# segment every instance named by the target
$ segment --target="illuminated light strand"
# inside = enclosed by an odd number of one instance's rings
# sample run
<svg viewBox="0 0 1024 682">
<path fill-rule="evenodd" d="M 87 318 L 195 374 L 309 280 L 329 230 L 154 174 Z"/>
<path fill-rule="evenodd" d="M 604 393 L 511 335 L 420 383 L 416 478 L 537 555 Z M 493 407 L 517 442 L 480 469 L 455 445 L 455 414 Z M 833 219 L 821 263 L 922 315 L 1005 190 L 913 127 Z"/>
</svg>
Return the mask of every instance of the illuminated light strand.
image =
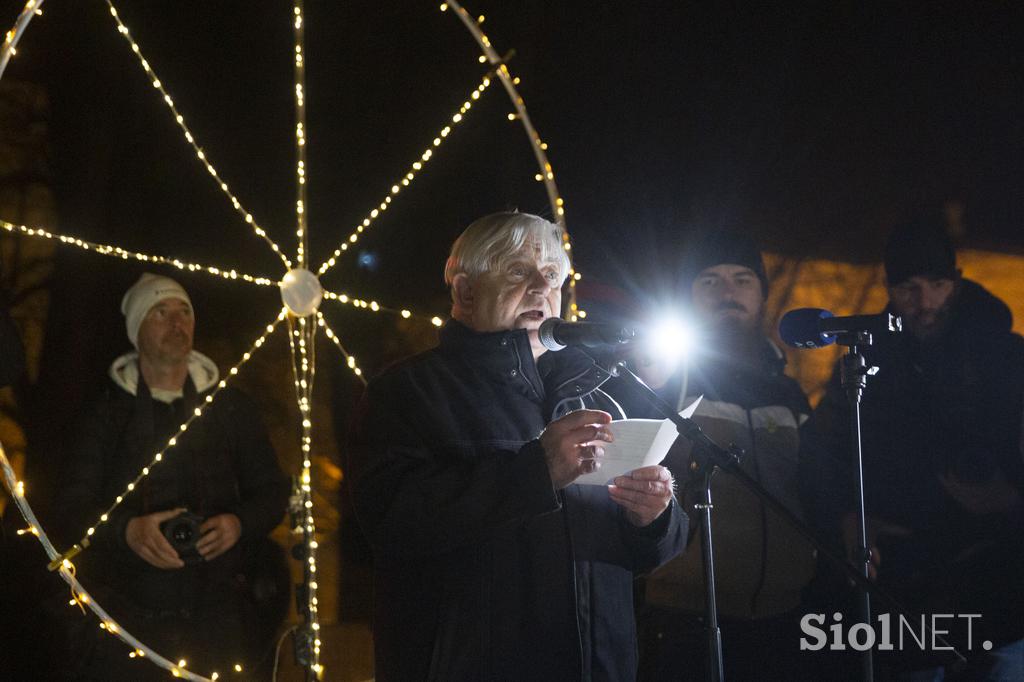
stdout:
<svg viewBox="0 0 1024 682">
<path fill-rule="evenodd" d="M 57 241 L 64 244 L 102 255 L 123 259 L 127 261 L 132 260 L 149 263 L 167 265 L 183 271 L 196 272 L 212 275 L 229 280 L 239 280 L 262 286 L 278 286 L 278 282 L 268 278 L 241 273 L 234 269 L 224 269 L 211 266 L 186 262 L 182 260 L 130 251 L 122 248 L 98 243 L 69 236 L 57 234 L 41 228 L 33 228 L 0 220 L 0 228 L 8 232 Z"/>
<path fill-rule="evenodd" d="M 287 310 L 283 307 L 275 320 L 269 324 L 238 361 L 217 384 L 215 389 L 203 399 L 188 418 L 170 438 L 165 446 L 156 453 L 153 458 L 125 488 L 110 507 L 103 512 L 95 523 L 87 529 L 80 541 L 62 555 L 67 560 L 87 548 L 95 531 L 109 521 L 109 515 L 134 491 L 138 484 L 150 474 L 151 469 L 159 464 L 168 450 L 177 444 L 177 439 L 187 432 L 190 425 L 203 414 L 205 410 L 238 372 L 241 367 L 249 361 L 256 350 L 262 346 L 267 338 L 287 315 Z"/>
<path fill-rule="evenodd" d="M 438 316 L 428 316 L 424 314 L 414 313 L 407 309 L 382 305 L 373 299 L 369 301 L 356 297 L 324 290 L 323 295 L 324 300 L 329 300 L 346 305 L 375 312 L 383 312 L 400 315 L 403 319 L 415 318 L 430 321 L 434 326 L 441 327 L 444 319 Z"/>
<path fill-rule="evenodd" d="M 304 27 L 305 21 L 303 0 L 295 0 L 293 25 L 295 38 L 294 87 L 296 126 L 296 183 L 297 193 L 296 206 L 297 268 L 308 268 L 308 230 L 307 219 L 308 207 L 306 185 L 307 179 L 306 146 L 305 70 L 304 61 Z"/>
<path fill-rule="evenodd" d="M 296 340 L 299 336 L 299 331 L 295 328 L 293 320 L 298 318 L 289 315 L 288 322 L 289 327 L 288 338 L 290 350 L 291 365 L 296 399 L 300 415 L 304 413 L 304 406 L 302 392 L 300 385 L 300 371 L 298 365 L 298 354 Z"/>
<path fill-rule="evenodd" d="M 78 590 L 73 584 L 69 584 L 71 595 L 70 606 L 77 606 L 81 611 L 84 616 L 87 602 L 88 604 L 89 597 Z M 68 570 L 72 576 L 77 577 L 77 571 L 75 566 L 69 560 L 64 564 L 64 568 Z"/>
<path fill-rule="evenodd" d="M 587 317 L 586 311 L 578 307 L 577 302 L 570 303 L 570 321 L 577 321 L 583 319 Z"/>
<path fill-rule="evenodd" d="M 302 464 L 300 498 L 305 517 L 298 531 L 303 534 L 307 552 L 307 561 L 303 566 L 306 583 L 315 585 L 309 591 L 307 606 L 309 616 L 306 623 L 313 631 L 320 627 L 314 627 L 316 612 L 315 580 L 312 576 L 316 573 L 315 552 L 317 545 L 315 538 L 315 526 L 312 514 L 311 467 L 312 426 L 311 397 L 315 375 L 315 330 L 306 318 L 289 318 L 289 341 L 291 353 L 293 374 L 302 430 L 301 445 L 303 459 Z"/>
<path fill-rule="evenodd" d="M 30 533 L 37 538 L 49 558 L 59 564 L 58 573 L 77 597 L 77 605 L 87 608 L 96 615 L 100 622 L 100 628 L 123 641 L 137 657 L 144 657 L 170 672 L 176 667 L 174 662 L 161 656 L 143 643 L 125 629 L 102 608 L 77 579 L 75 566 L 70 560 L 63 559 L 39 523 L 32 508 L 24 496 L 24 484 L 17 479 L 3 448 L 0 443 L 0 471 L 6 488 L 11 491 L 13 501 L 30 529 L 36 530 Z M 180 672 L 179 677 L 197 682 L 210 682 L 208 679 L 186 670 Z"/>
<path fill-rule="evenodd" d="M 543 141 L 533 125 L 522 97 L 516 87 L 521 82 L 519 78 L 512 76 L 503 60 L 491 44 L 489 39 L 480 26 L 483 22 L 479 18 L 475 18 L 455 0 L 450 0 L 441 5 L 441 11 L 446 11 L 450 6 L 477 42 L 482 52 L 480 63 L 489 63 L 496 66 L 495 72 L 500 79 L 516 111 L 508 116 L 510 121 L 520 121 L 523 126 L 531 145 L 538 165 L 539 172 L 535 177 L 544 183 L 551 208 L 558 223 L 565 229 L 565 203 L 559 192 L 555 179 L 553 168 L 547 156 L 548 145 Z M 572 278 L 569 282 L 569 301 L 574 304 L 576 300 L 576 280 Z M 563 248 L 571 253 L 572 245 L 567 231 L 563 238 Z"/>
<path fill-rule="evenodd" d="M 319 660 L 320 651 L 316 565 L 316 550 L 318 546 L 315 535 L 311 481 L 311 465 L 312 427 L 311 398 L 315 376 L 315 326 L 305 317 L 295 318 L 289 317 L 289 340 L 296 394 L 302 426 L 301 446 L 303 459 L 300 479 L 302 512 L 305 516 L 299 529 L 306 545 L 306 561 L 303 566 L 304 581 L 307 586 L 306 625 L 310 630 L 304 634 L 311 639 L 313 644 L 310 668 L 319 677 L 322 670 Z"/>
<path fill-rule="evenodd" d="M 362 370 L 357 366 L 355 358 L 345 349 L 337 335 L 326 322 L 325 318 L 320 311 L 317 311 L 317 323 L 323 329 L 326 336 L 337 348 L 345 359 L 347 365 L 361 382 L 366 385 L 367 381 Z"/>
<path fill-rule="evenodd" d="M 570 268 L 569 273 L 568 280 L 570 287 L 570 313 L 569 320 L 575 322 L 586 318 L 587 313 L 578 307 L 573 290 L 577 282 L 582 279 L 582 274 L 573 268 Z"/>
<path fill-rule="evenodd" d="M 404 176 L 392 185 L 390 191 L 376 208 L 372 209 L 357 227 L 337 248 L 333 253 L 318 269 L 317 275 L 322 276 L 336 264 L 337 258 L 353 244 L 357 242 L 361 234 L 382 214 L 388 209 L 393 200 L 404 187 L 408 187 L 433 156 L 435 152 L 449 136 L 454 128 L 464 120 L 467 113 L 491 84 L 493 71 L 484 76 L 477 88 L 473 90 L 460 107 L 459 111 L 450 117 L 450 122 L 443 127 L 434 138 L 432 142 L 411 166 Z"/>
<path fill-rule="evenodd" d="M 515 86 L 520 83 L 520 79 L 511 75 L 503 60 L 493 47 L 488 37 L 480 27 L 481 22 L 473 17 L 456 1 L 444 3 L 454 8 L 456 14 L 476 40 L 481 49 L 484 60 L 495 66 L 495 72 L 502 82 L 515 108 L 515 113 L 509 115 L 510 120 L 519 120 L 523 124 L 535 155 L 542 178 L 546 185 L 551 206 L 559 222 L 564 225 L 564 203 L 561 199 L 555 182 L 553 169 L 546 155 L 548 145 L 543 142 L 533 125 L 525 106 L 525 102 Z M 442 11 L 447 9 L 442 5 Z"/>
<path fill-rule="evenodd" d="M 237 213 L 252 227 L 254 234 L 265 241 L 281 260 L 287 270 L 292 268 L 291 261 L 245 208 L 216 169 L 208 159 L 206 153 L 196 142 L 193 134 L 159 78 L 143 55 L 139 46 L 132 37 L 128 28 L 122 21 L 111 0 L 105 0 L 111 15 L 116 23 L 118 31 L 128 43 L 154 88 L 161 94 L 164 103 L 173 116 L 176 123 L 183 133 L 185 141 L 191 146 L 198 160 L 202 163 L 221 191 L 228 199 Z"/>
<path fill-rule="evenodd" d="M 11 57 L 17 54 L 17 45 L 29 22 L 36 16 L 42 14 L 41 6 L 44 0 L 28 0 L 15 22 L 15 26 L 5 34 L 4 40 L 0 47 L 0 76 L 2 76 Z"/>
<path fill-rule="evenodd" d="M 307 379 L 303 394 L 306 413 L 302 422 L 303 432 L 303 474 L 302 478 L 303 506 L 307 514 L 303 535 L 307 545 L 308 560 L 304 570 L 308 595 L 307 609 L 309 614 L 308 623 L 313 637 L 317 636 L 320 628 L 318 616 L 318 604 L 316 572 L 316 552 L 318 544 L 315 538 L 316 531 L 313 513 L 313 505 L 311 485 L 311 461 L 312 431 L 311 399 L 315 375 L 315 328 L 309 318 L 300 318 L 299 324 L 305 336 L 304 343 L 299 343 L 301 363 Z M 319 646 L 314 646 L 310 668 L 316 671 L 320 666 L 319 658 L 320 652 Z"/>
</svg>

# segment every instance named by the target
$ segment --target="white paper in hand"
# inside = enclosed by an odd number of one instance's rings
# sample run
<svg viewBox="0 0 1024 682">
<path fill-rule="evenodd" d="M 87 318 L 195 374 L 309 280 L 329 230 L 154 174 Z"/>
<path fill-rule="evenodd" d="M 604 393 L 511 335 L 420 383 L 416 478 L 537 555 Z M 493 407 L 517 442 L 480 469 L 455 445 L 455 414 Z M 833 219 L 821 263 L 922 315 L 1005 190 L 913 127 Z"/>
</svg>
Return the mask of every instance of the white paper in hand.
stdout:
<svg viewBox="0 0 1024 682">
<path fill-rule="evenodd" d="M 667 419 L 629 419 L 611 421 L 610 428 L 616 440 L 612 443 L 604 443 L 605 456 L 600 458 L 601 466 L 597 471 L 580 476 L 573 483 L 588 485 L 605 485 L 614 478 L 636 469 L 661 463 L 675 440 L 677 432 L 674 424 Z M 703 396 L 700 396 L 679 414 L 686 419 L 692 416 Z"/>
</svg>

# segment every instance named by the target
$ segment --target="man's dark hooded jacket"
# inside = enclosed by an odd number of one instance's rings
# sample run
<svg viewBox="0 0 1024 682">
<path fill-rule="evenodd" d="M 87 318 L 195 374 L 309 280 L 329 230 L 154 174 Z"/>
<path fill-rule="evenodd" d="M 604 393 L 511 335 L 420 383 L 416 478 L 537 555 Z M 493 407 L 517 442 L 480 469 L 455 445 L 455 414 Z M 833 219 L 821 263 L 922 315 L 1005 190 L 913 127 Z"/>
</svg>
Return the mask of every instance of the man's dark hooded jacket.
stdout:
<svg viewBox="0 0 1024 682">
<path fill-rule="evenodd" d="M 644 530 L 632 526 L 602 486 L 572 485 L 560 492 L 553 489 L 538 436 L 549 421 L 578 406 L 601 407 L 598 386 L 607 376 L 588 358 L 575 350 L 546 353 L 535 363 L 526 330 L 478 333 L 453 320 L 442 329 L 439 346 L 392 368 L 369 385 L 354 434 L 350 474 L 357 513 L 374 546 L 376 583 L 375 630 L 377 680 L 630 680 L 635 677 L 636 659 L 632 596 L 633 575 L 661 564 L 683 548 L 687 521 L 674 502 L 662 516 Z"/>
<path fill-rule="evenodd" d="M 982 614 L 974 623 L 974 642 L 990 639 L 997 644 L 1024 636 L 1024 515 L 1019 495 L 1024 494 L 1024 466 L 1021 437 L 1024 388 L 1024 339 L 1011 333 L 1012 315 L 1005 304 L 974 282 L 964 279 L 951 307 L 948 329 L 936 340 L 922 344 L 911 333 L 881 338 L 865 353 L 869 364 L 881 368 L 876 376 L 869 378 L 862 405 L 866 513 L 910 531 L 906 537 L 880 535 L 880 580 L 917 612 Z M 823 429 L 833 437 L 833 449 L 849 462 L 847 400 L 836 379 L 814 415 Z M 991 513 L 977 506 L 972 510 L 959 504 L 942 480 L 970 489 L 1017 491 L 1017 506 Z M 852 510 L 851 484 L 834 498 Z M 982 487 L 993 481 L 1003 481 L 994 488 Z"/>
<path fill-rule="evenodd" d="M 92 540 L 93 547 L 81 555 L 81 568 L 112 588 L 135 609 L 154 617 L 160 614 L 195 611 L 225 598 L 229 588 L 236 587 L 246 545 L 264 539 L 283 517 L 288 497 L 287 477 L 282 473 L 256 407 L 242 392 L 226 387 L 152 470 L 97 531 Z M 63 486 L 54 507 L 63 542 L 75 543 L 85 530 L 143 469 L 217 384 L 217 368 L 206 356 L 192 351 L 184 395 L 170 404 L 154 399 L 139 375 L 135 353 L 120 357 L 111 367 L 109 380 L 82 422 L 75 448 L 62 474 Z M 229 511 L 241 519 L 241 542 L 217 559 L 175 570 L 158 569 L 145 562 L 128 547 L 124 533 L 132 517 L 184 507 L 204 518 Z"/>
</svg>

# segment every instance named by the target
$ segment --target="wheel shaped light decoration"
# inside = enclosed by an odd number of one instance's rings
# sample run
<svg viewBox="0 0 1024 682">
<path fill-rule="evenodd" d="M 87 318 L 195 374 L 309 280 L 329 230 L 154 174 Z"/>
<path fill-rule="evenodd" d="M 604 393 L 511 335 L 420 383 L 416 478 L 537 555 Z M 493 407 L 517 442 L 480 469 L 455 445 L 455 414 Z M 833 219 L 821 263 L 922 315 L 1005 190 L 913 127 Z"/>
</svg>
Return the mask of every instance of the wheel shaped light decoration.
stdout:
<svg viewBox="0 0 1024 682">
<path fill-rule="evenodd" d="M 210 671 L 207 678 L 188 668 L 186 661 L 170 661 L 125 630 L 95 601 L 76 577 L 73 559 L 88 548 L 94 533 L 163 459 L 174 456 L 175 443 L 187 436 L 189 428 L 282 322 L 287 322 L 296 401 L 301 419 L 301 498 L 303 521 L 292 531 L 303 536 L 305 552 L 303 568 L 308 604 L 298 634 L 309 646 L 309 672 L 321 678 L 324 670 L 319 661 L 321 646 L 317 608 L 316 544 L 311 487 L 312 418 L 311 400 L 315 376 L 316 333 L 318 328 L 336 346 L 357 378 L 365 383 L 364 375 L 318 308 L 324 300 L 341 305 L 427 319 L 411 311 L 324 290 L 319 280 L 416 178 L 497 77 L 514 105 L 508 119 L 522 122 L 538 164 L 537 180 L 544 183 L 555 220 L 564 225 L 565 210 L 546 151 L 547 147 L 533 127 L 524 102 L 516 87 L 519 79 L 513 76 L 480 27 L 484 17 L 474 18 L 455 0 L 439 5 L 442 12 L 452 11 L 475 39 L 481 50 L 480 62 L 491 67 L 458 110 L 444 124 L 428 146 L 356 227 L 319 266 L 309 267 L 307 205 L 305 54 L 304 40 L 305 22 L 303 0 L 294 0 L 289 18 L 294 28 L 294 85 L 296 160 L 296 247 L 294 261 L 274 242 L 229 187 L 194 136 L 164 83 L 160 80 L 110 0 L 104 0 L 117 30 L 126 42 L 202 166 L 241 219 L 279 258 L 285 271 L 279 280 L 157 255 L 146 254 L 0 220 L 0 230 L 35 238 L 46 239 L 109 257 L 154 264 L 229 280 L 239 280 L 256 287 L 279 287 L 283 305 L 278 315 L 265 326 L 244 354 L 162 448 L 83 533 L 79 542 L 63 552 L 52 544 L 27 500 L 24 481 L 18 480 L 0 444 L 0 473 L 28 527 L 19 532 L 37 537 L 51 561 L 50 566 L 71 586 L 71 604 L 90 610 L 99 618 L 99 626 L 128 645 L 128 656 L 144 658 L 186 680 L 217 680 L 222 674 Z M 43 0 L 28 0 L 0 47 L 0 78 L 32 19 L 42 13 Z M 577 310 L 572 293 L 580 274 L 570 271 L 570 310 L 575 321 Z M 244 672 L 239 665 L 225 668 L 225 674 Z M 434 316 L 428 322 L 440 327 L 442 318 Z M 563 247 L 572 250 L 567 235 Z"/>
</svg>

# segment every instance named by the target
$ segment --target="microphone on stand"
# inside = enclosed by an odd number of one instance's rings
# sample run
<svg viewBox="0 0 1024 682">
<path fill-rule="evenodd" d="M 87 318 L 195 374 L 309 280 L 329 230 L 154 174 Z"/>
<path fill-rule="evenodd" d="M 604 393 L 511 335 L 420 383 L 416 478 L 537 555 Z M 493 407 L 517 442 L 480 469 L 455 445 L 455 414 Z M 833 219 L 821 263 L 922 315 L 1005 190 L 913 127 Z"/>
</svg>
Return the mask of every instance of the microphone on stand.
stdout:
<svg viewBox="0 0 1024 682">
<path fill-rule="evenodd" d="M 836 317 L 829 311 L 818 308 L 799 308 L 786 313 L 781 319 L 779 325 L 779 336 L 786 344 L 799 349 L 812 349 L 824 347 L 835 343 L 838 335 L 865 332 L 873 335 L 902 332 L 902 321 L 900 317 L 889 313 Z"/>
<path fill-rule="evenodd" d="M 558 351 L 570 346 L 600 347 L 627 344 L 636 340 L 638 335 L 636 329 L 607 324 L 582 322 L 567 322 L 555 316 L 543 321 L 538 330 L 540 343 L 548 350 Z"/>
</svg>

